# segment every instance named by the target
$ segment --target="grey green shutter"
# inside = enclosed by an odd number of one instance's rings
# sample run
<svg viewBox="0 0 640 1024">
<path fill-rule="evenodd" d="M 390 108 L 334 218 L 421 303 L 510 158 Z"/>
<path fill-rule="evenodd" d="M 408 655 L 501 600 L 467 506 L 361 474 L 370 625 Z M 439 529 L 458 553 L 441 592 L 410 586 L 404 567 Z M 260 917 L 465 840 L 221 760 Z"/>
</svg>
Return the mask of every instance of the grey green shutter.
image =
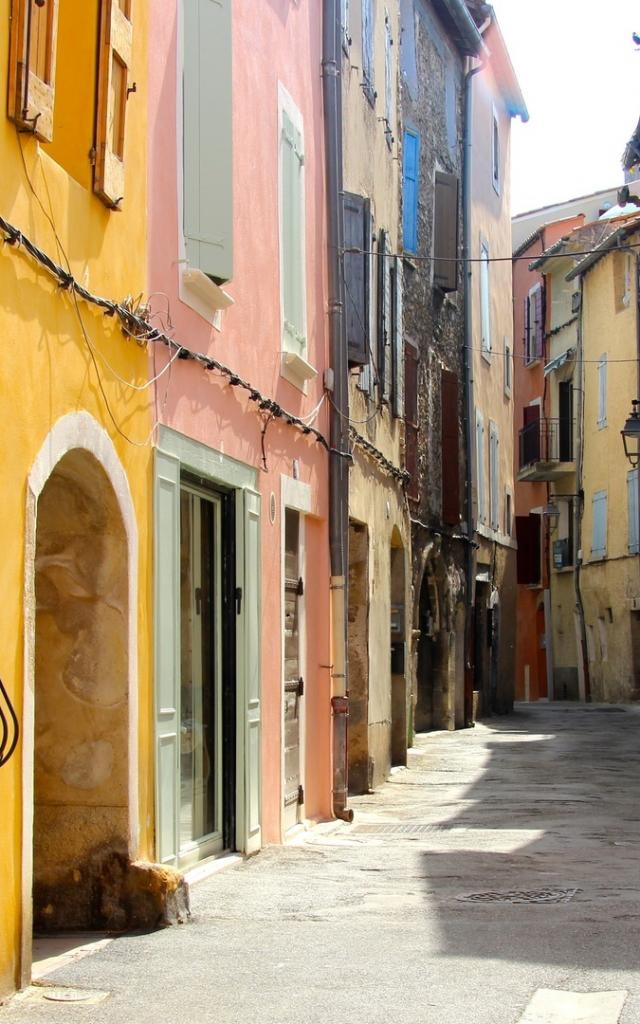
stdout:
<svg viewBox="0 0 640 1024">
<path fill-rule="evenodd" d="M 597 364 L 598 374 L 598 418 L 597 422 L 599 427 L 606 427 L 607 419 L 607 356 L 603 355 Z"/>
<path fill-rule="evenodd" d="M 458 250 L 458 178 L 454 175 L 436 171 L 435 180 L 434 240 L 434 285 L 447 292 L 457 290 L 458 268 L 457 260 Z"/>
<path fill-rule="evenodd" d="M 640 514 L 639 503 L 638 470 L 637 468 L 629 472 L 627 476 L 628 516 L 628 549 L 630 553 L 636 553 L 640 552 L 639 530 L 640 525 L 639 520 Z"/>
<path fill-rule="evenodd" d="M 361 196 L 345 192 L 343 200 L 344 250 L 355 249 L 359 252 L 344 252 L 345 305 L 345 317 L 348 357 L 349 364 L 365 366 L 369 365 L 369 298 L 370 258 L 368 254 L 369 246 L 370 202 Z"/>
<path fill-rule="evenodd" d="M 231 0 L 188 0 L 183 4 L 184 18 L 183 106 L 184 143 L 184 230 L 187 258 L 190 266 L 201 270 L 220 283 L 232 278 L 233 263 L 232 110 L 232 67 Z"/>
<path fill-rule="evenodd" d="M 239 699 L 241 703 L 239 719 L 241 733 L 238 745 L 238 782 L 242 787 L 242 812 L 238 817 L 238 848 L 247 853 L 258 851 L 261 845 L 261 695 L 260 536 L 260 494 L 250 489 L 245 489 L 239 502 L 239 534 L 243 543 L 238 545 L 237 580 L 241 581 L 242 597 L 238 619 L 238 666 L 242 685 Z"/>
<path fill-rule="evenodd" d="M 403 268 L 401 259 L 397 258 L 394 260 L 393 275 L 393 326 L 392 349 L 392 373 L 393 377 L 392 398 L 392 412 L 395 417 L 402 417 L 404 413 L 404 363 L 403 340 Z"/>
<path fill-rule="evenodd" d="M 305 265 L 303 246 L 303 167 L 304 161 L 302 136 L 285 110 L 282 113 L 281 164 L 281 242 L 282 246 L 281 261 L 284 332 L 283 345 L 285 350 L 304 356 L 306 352 L 306 339 L 304 307 Z"/>
<path fill-rule="evenodd" d="M 487 352 L 491 351 L 490 297 L 489 276 L 489 250 L 484 243 L 481 247 L 480 276 L 481 329 L 481 341 L 482 349 Z"/>
<path fill-rule="evenodd" d="M 373 0 L 362 0 L 362 58 L 363 80 L 362 85 L 369 100 L 373 101 L 375 97 L 374 86 L 374 49 Z"/>
<path fill-rule="evenodd" d="M 497 530 L 499 526 L 499 471 L 498 450 L 499 444 L 497 428 L 494 423 L 490 423 L 490 446 L 489 450 L 490 472 L 490 525 L 492 529 Z"/>
<path fill-rule="evenodd" d="M 392 326 L 391 319 L 392 311 L 391 292 L 392 288 L 391 277 L 391 265 L 394 257 L 386 255 L 389 251 L 389 236 L 385 230 L 381 229 L 379 236 L 378 253 L 378 370 L 379 392 L 381 400 L 388 402 L 391 390 L 391 336 Z"/>
<path fill-rule="evenodd" d="M 594 493 L 592 501 L 593 520 L 592 539 L 592 547 L 591 552 L 593 556 L 598 558 L 605 557 L 606 553 L 607 525 L 607 491 L 603 490 Z"/>
<path fill-rule="evenodd" d="M 178 836 L 179 721 L 180 639 L 179 635 L 180 611 L 180 462 L 175 458 L 156 450 L 154 550 L 155 619 L 156 820 L 156 857 L 161 864 L 176 864 L 178 855 Z"/>
</svg>

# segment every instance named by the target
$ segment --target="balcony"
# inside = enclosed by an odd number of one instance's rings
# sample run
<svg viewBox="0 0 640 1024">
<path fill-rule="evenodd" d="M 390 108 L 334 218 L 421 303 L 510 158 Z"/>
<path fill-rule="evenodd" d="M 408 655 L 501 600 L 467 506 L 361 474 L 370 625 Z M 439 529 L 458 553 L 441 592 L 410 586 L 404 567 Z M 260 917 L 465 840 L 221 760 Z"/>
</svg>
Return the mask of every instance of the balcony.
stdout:
<svg viewBox="0 0 640 1024">
<path fill-rule="evenodd" d="M 554 481 L 575 470 L 573 447 L 573 421 L 569 419 L 559 419 L 539 418 L 525 425 L 519 432 L 519 467 L 518 480 L 523 482 Z"/>
</svg>

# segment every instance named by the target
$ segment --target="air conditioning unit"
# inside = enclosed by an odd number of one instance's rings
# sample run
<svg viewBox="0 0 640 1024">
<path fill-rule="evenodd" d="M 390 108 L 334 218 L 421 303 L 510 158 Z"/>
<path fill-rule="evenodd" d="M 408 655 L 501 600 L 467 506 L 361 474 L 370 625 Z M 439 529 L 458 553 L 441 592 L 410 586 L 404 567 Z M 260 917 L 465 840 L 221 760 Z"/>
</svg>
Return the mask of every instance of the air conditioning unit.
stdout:
<svg viewBox="0 0 640 1024">
<path fill-rule="evenodd" d="M 553 560 L 555 569 L 562 569 L 573 564 L 572 554 L 570 548 L 570 543 L 568 538 L 554 541 L 553 546 Z"/>
</svg>

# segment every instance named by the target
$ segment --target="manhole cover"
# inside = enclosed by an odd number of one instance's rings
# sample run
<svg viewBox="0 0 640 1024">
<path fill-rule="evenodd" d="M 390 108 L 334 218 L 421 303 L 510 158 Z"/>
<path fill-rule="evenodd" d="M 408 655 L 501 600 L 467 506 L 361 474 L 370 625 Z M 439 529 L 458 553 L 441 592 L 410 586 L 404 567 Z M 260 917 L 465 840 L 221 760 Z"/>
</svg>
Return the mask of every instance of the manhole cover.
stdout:
<svg viewBox="0 0 640 1024">
<path fill-rule="evenodd" d="M 528 891 L 517 891 L 497 892 L 493 891 L 481 893 L 475 893 L 458 897 L 459 900 L 483 903 L 488 902 L 500 902 L 516 904 L 554 904 L 570 902 L 581 890 L 578 888 L 570 888 L 566 889 L 543 889 Z"/>
<path fill-rule="evenodd" d="M 90 991 L 84 991 L 69 989 L 51 989 L 43 992 L 43 998 L 50 1001 L 61 1002 L 78 1002 L 90 1000 L 95 998 L 95 993 Z"/>
<path fill-rule="evenodd" d="M 420 835 L 432 833 L 441 830 L 443 826 L 433 824 L 415 823 L 364 823 L 353 826 L 352 833 L 379 835 L 377 834 L 402 836 L 411 835 Z"/>
</svg>

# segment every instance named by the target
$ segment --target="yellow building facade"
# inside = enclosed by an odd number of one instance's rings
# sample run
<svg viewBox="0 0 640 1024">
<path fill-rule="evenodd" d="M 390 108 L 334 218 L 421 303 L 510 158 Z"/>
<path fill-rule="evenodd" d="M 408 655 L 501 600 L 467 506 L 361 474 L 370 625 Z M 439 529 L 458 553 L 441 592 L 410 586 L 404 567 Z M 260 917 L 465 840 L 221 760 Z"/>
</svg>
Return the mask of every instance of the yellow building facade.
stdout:
<svg viewBox="0 0 640 1024">
<path fill-rule="evenodd" d="M 0 768 L 0 997 L 31 979 L 32 930 L 96 925 L 110 918 L 114 928 L 126 924 L 112 890 L 117 866 L 151 855 L 153 819 L 150 669 L 150 570 L 151 418 L 147 351 L 139 330 L 126 332 L 118 312 L 92 301 L 94 295 L 135 308 L 146 274 L 146 134 L 145 91 L 147 40 L 145 5 L 123 0 L 47 0 L 42 6 L 14 0 L 0 30 L 0 149 L 4 157 L 0 186 L 0 375 L 5 423 L 0 444 L 4 489 L 0 676 L 6 692 L 0 706 L 10 728 L 14 709 L 20 732 L 14 753 Z"/>
</svg>

